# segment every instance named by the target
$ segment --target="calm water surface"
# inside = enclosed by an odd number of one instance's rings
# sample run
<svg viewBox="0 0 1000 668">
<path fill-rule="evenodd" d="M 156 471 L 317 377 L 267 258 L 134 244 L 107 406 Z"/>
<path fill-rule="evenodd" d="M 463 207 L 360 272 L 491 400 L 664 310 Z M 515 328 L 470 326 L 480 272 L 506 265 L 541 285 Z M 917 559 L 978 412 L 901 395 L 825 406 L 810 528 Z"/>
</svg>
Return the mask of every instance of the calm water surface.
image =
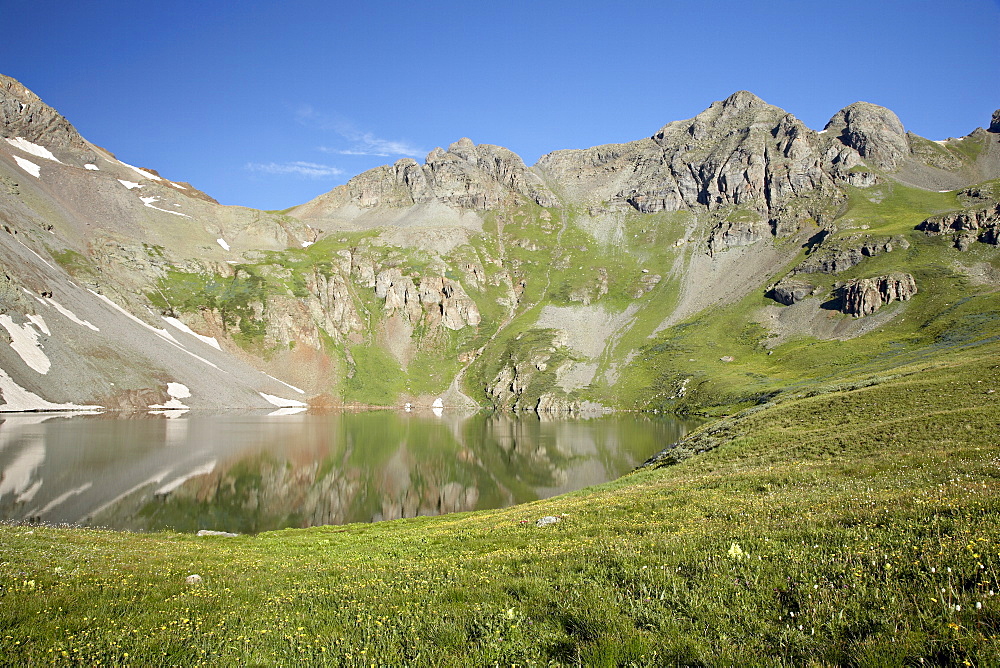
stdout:
<svg viewBox="0 0 1000 668">
<path fill-rule="evenodd" d="M 501 507 L 547 497 L 618 477 L 682 436 L 695 424 L 667 417 L 623 415 L 551 420 L 486 413 L 464 416 L 374 411 L 358 413 L 275 415 L 235 413 L 131 416 L 51 414 L 4 415 L 0 420 L 0 519 L 82 524 L 134 530 L 174 529 L 179 531 L 222 530 L 245 533 L 281 528 L 368 521 Z"/>
</svg>

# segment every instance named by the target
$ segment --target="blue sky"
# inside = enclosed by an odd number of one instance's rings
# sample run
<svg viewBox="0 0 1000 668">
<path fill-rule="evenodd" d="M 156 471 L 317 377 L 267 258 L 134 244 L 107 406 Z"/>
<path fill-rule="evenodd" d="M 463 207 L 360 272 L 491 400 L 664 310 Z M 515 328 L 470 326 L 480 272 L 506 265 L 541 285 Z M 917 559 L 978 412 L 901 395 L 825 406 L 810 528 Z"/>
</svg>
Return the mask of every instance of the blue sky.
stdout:
<svg viewBox="0 0 1000 668">
<path fill-rule="evenodd" d="M 532 164 L 545 152 L 649 137 L 666 122 L 690 117 L 736 90 L 748 89 L 819 130 L 838 109 L 861 99 L 891 108 L 909 130 L 933 140 L 962 135 L 989 124 L 991 112 L 1000 106 L 1000 0 L 811 2 L 807 0 L 619 2 L 536 0 L 532 2 L 407 1 L 159 2 L 0 0 L 5 33 L 0 45 L 0 72 L 18 79 L 65 115 L 86 137 L 131 164 L 153 167 L 170 179 L 188 181 L 224 203 L 276 210 L 307 201 L 369 168 L 411 155 L 421 161 L 429 150 L 467 136 L 476 142 L 504 145 Z"/>
</svg>

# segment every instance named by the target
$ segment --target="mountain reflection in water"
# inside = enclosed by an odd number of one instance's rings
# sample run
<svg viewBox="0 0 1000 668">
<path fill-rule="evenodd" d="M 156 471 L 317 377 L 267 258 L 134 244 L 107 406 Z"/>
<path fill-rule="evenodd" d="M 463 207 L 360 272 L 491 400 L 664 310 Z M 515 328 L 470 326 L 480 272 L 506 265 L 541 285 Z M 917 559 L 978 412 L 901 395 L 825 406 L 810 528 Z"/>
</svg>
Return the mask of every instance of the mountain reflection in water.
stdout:
<svg viewBox="0 0 1000 668">
<path fill-rule="evenodd" d="M 371 521 L 501 507 L 555 495 L 618 477 L 687 432 L 694 423 L 661 416 L 612 415 L 589 418 L 546 419 L 481 412 L 470 416 L 385 412 L 272 415 L 236 413 L 121 416 L 53 414 L 4 415 L 0 422 L 0 519 L 76 523 L 132 530 L 221 530 L 248 533 L 281 528 Z"/>
</svg>

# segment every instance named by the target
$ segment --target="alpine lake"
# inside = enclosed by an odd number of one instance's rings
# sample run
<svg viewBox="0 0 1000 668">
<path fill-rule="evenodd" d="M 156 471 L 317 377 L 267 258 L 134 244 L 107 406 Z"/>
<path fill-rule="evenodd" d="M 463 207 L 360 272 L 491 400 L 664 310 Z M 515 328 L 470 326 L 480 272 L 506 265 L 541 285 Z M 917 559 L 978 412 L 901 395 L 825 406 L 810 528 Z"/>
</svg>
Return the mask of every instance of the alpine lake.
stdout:
<svg viewBox="0 0 1000 668">
<path fill-rule="evenodd" d="M 550 418 L 487 412 L 460 415 L 438 409 L 314 413 L 281 410 L 270 413 L 173 411 L 125 416 L 113 413 L 11 413 L 0 415 L 0 521 L 96 526 L 122 530 L 195 532 L 200 530 L 253 533 L 284 528 L 365 522 L 503 507 L 549 497 L 621 477 L 695 427 L 697 422 L 664 415 L 626 414 Z"/>
</svg>

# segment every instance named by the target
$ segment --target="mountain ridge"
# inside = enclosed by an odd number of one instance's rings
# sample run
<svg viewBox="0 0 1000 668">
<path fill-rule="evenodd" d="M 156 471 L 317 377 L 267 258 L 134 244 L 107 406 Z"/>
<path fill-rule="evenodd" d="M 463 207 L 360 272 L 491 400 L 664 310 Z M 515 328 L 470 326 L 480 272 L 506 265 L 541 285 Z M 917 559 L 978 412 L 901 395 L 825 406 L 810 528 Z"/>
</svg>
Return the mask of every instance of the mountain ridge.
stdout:
<svg viewBox="0 0 1000 668">
<path fill-rule="evenodd" d="M 6 398 L 27 390 L 43 401 L 4 401 L 5 410 L 40 409 L 46 403 L 142 409 L 176 402 L 179 406 L 271 406 L 275 397 L 289 406 L 448 404 L 546 412 L 586 407 L 700 410 L 811 380 L 810 373 L 775 367 L 767 358 L 783 346 L 804 360 L 814 354 L 791 341 L 867 337 L 915 305 L 936 318 L 943 281 L 932 265 L 943 260 L 962 294 L 986 296 L 996 290 L 994 214 L 967 214 L 997 200 L 1000 157 L 996 113 L 990 125 L 960 139 L 933 142 L 909 133 L 891 110 L 859 101 L 835 113 L 821 132 L 747 91 L 738 91 L 689 119 L 670 122 L 642 140 L 545 154 L 531 167 L 507 148 L 462 139 L 433 150 L 421 165 L 411 157 L 354 176 L 345 184 L 281 214 L 221 205 L 189 185 L 119 161 L 86 140 L 63 117 L 10 77 L 0 77 L 0 258 L 6 270 L 1 309 L 10 346 L 0 346 Z M 667 362 L 661 353 L 695 330 L 712 345 Z M 948 255 L 947 235 L 977 263 Z M 28 360 L 50 358 L 51 375 L 32 368 Z M 96 361 L 94 350 L 115 350 L 113 364 Z M 191 395 L 171 396 L 170 388 L 182 384 Z M 936 227 L 924 220 L 954 215 Z"/>
</svg>

